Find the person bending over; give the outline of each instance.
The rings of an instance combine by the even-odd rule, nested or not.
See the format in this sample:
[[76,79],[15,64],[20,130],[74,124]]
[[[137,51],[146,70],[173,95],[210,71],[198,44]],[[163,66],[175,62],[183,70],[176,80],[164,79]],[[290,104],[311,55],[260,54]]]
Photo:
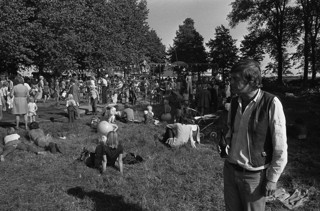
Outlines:
[[156,134],[155,137],[156,140],[160,139],[162,142],[170,146],[171,147],[178,147],[183,145],[189,142],[190,141],[192,148],[196,148],[195,142],[196,144],[196,142],[200,144],[200,130],[198,125],[176,123],[172,124],[168,124],[166,127],[166,131],[162,138],[160,137]]

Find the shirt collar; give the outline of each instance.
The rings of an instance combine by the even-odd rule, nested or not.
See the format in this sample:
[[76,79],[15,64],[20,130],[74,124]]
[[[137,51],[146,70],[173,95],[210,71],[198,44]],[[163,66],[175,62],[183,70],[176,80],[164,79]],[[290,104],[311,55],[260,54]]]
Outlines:
[[[255,104],[258,100],[259,98],[260,100],[261,93],[261,89],[258,89],[258,93],[256,95],[253,99],[252,101],[251,99],[251,102],[255,102]],[[242,103],[241,97],[238,97],[238,103]]]

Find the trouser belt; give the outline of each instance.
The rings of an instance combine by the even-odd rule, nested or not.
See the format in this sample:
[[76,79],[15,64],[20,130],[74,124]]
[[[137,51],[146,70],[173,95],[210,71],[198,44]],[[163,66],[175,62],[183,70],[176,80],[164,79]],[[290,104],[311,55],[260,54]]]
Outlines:
[[252,171],[254,170],[249,170],[244,168],[239,165],[235,164],[229,162],[230,165],[237,171],[241,172],[256,173],[263,171],[265,169],[260,170]]

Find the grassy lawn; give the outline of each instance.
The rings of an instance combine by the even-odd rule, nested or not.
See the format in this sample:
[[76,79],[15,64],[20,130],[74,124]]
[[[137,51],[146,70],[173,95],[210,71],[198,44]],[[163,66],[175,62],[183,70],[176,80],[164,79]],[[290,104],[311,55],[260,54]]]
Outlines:
[[[40,124],[43,129],[54,136],[60,132],[67,132],[67,140],[55,139],[56,142],[64,146],[66,152],[62,155],[58,154],[36,155],[26,152],[16,151],[8,157],[5,162],[0,163],[0,210],[120,210],[224,210],[222,169],[223,161],[219,156],[212,144],[199,145],[195,150],[188,145],[177,149],[170,149],[152,139],[155,133],[164,133],[165,125],[156,126],[141,124],[125,124],[118,121],[120,140],[126,152],[132,152],[144,157],[144,162],[133,165],[124,165],[124,177],[115,169],[107,167],[107,173],[101,176],[97,170],[86,167],[83,163],[76,161],[84,146],[93,151],[97,143],[97,134],[89,126],[91,116],[84,116],[73,125],[66,123],[66,118],[59,118],[56,122],[46,121]],[[308,188],[312,194],[308,203],[297,210],[320,210],[320,152],[320,126],[317,102],[296,98],[282,98],[288,122],[292,123],[297,116],[301,116],[307,123],[309,130],[308,141],[302,142],[289,137],[289,162],[279,182],[279,186],[284,188],[290,192],[297,188]],[[287,210],[280,202],[273,202],[268,204],[268,210]],[[52,115],[61,115],[61,111],[54,112],[49,108],[43,112],[53,112]],[[144,105],[139,105],[137,109],[140,116],[143,112]],[[27,133],[23,130],[19,130],[20,136],[25,137]],[[1,139],[5,133],[5,128],[0,128]]]

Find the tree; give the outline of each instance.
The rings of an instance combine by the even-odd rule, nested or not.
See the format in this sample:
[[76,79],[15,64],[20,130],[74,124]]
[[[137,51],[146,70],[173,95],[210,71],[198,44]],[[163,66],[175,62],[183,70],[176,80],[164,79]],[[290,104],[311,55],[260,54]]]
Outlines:
[[[176,32],[176,36],[174,39],[173,46],[169,48],[168,53],[169,58],[170,62],[181,61],[188,63],[206,63],[207,56],[205,50],[203,42],[203,37],[196,30],[194,26],[194,22],[191,18],[187,18],[183,23],[184,24],[179,26],[179,30]],[[200,71],[204,70],[203,66],[198,69]]]
[[206,44],[209,48],[209,58],[212,59],[214,65],[219,69],[219,73],[221,73],[223,77],[223,81],[227,75],[228,75],[231,68],[238,58],[237,54],[238,50],[236,46],[236,40],[232,38],[230,34],[230,30],[221,25],[221,26],[216,27],[215,32],[215,37],[214,39],[210,39],[208,43]]
[[250,58],[260,62],[264,59],[263,40],[262,36],[261,38],[261,33],[258,33],[254,31],[246,35],[245,35],[243,40],[241,42],[240,47],[241,57],[244,58]]
[[34,44],[30,36],[31,32],[28,21],[35,13],[27,8],[26,8],[23,1],[13,0],[15,1],[8,0],[0,1],[0,58],[1,56],[0,65],[0,71],[14,72],[18,69],[18,64],[31,64],[33,61],[33,57],[35,53],[32,48]]
[[156,31],[155,30],[151,30],[147,32],[145,36],[145,40],[141,46],[144,50],[144,56],[147,62],[156,63],[163,63],[165,62],[166,54],[166,49],[165,45],[162,44],[161,40],[157,35]]
[[[308,79],[308,74],[309,70],[308,66],[310,60],[311,61],[312,69],[312,81],[315,81],[316,75],[317,42],[317,39],[320,28],[320,2],[316,0],[297,0],[298,7],[297,18],[297,23],[302,22],[304,33],[304,40],[303,47],[304,55],[304,82],[306,83]],[[309,51],[311,46],[311,52]],[[299,17],[303,17],[302,19]]]
[[265,48],[268,53],[270,53],[270,57],[276,60],[277,64],[278,83],[283,83],[282,78],[284,70],[284,54],[286,46],[290,41],[293,41],[293,38],[297,38],[297,32],[296,28],[292,27],[291,21],[293,17],[292,9],[288,5],[289,0],[236,0],[231,3],[232,7],[232,11],[228,14],[229,23],[231,27],[235,27],[238,23],[243,22],[249,22],[249,32],[255,31],[263,34],[266,42]]
[[70,0],[66,1],[60,0],[53,1],[35,0],[9,1],[0,1],[0,55],[2,59],[0,63],[4,70],[11,64],[16,69],[19,63],[26,65],[36,64],[41,72],[46,69],[52,70],[59,75],[63,70],[78,69],[97,69],[118,66],[138,65],[142,58],[147,58],[151,61],[164,59],[165,48],[154,31],[150,30],[146,21],[148,15],[147,2],[144,0],[111,0],[107,1],[95,0]]

